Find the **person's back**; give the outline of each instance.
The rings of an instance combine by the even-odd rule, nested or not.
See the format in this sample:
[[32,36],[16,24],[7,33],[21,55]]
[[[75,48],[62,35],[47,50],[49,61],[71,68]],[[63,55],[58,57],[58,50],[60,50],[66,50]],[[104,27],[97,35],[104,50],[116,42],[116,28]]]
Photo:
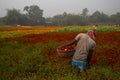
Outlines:
[[79,61],[86,61],[87,57],[88,54],[90,49],[91,49],[92,45],[96,46],[95,45],[94,39],[93,41],[87,34],[81,33],[79,34],[74,38],[78,41],[75,53],[73,57],[73,59],[77,60],[77,61],[81,60]]
[[80,72],[83,71],[87,70],[86,69],[89,65],[89,63],[91,59],[93,51],[96,45],[95,41],[87,34],[83,33],[79,33],[75,38],[75,39],[77,42],[76,50],[73,56],[72,63],[72,65],[77,66],[78,66],[78,67],[80,70]]
[[73,56],[72,62],[70,63],[74,66],[77,66],[80,70],[81,71],[86,70],[86,67],[88,67],[92,56],[92,54],[95,48],[96,44],[94,40],[95,40],[96,33],[96,29],[92,29],[94,30],[91,30],[86,33],[80,33],[72,40],[66,44],[62,46],[68,46],[73,44],[77,42],[77,44],[75,52]]

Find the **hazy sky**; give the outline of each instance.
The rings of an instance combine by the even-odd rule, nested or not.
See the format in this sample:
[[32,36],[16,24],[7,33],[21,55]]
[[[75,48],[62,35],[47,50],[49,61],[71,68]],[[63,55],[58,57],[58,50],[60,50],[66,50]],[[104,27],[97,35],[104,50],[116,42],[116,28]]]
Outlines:
[[104,12],[104,13],[109,15],[114,14],[118,12],[120,12],[120,0],[0,0],[0,17],[5,16],[6,14],[6,9],[11,9],[15,8],[16,9],[20,9],[22,13],[24,7],[27,6],[34,5],[38,5],[40,9],[44,10],[43,14],[45,14],[42,16],[47,17],[52,17],[58,14],[62,14],[63,12],[72,13],[79,14],[83,12],[81,11],[85,8],[87,8],[89,10],[89,14],[91,14],[96,11]]

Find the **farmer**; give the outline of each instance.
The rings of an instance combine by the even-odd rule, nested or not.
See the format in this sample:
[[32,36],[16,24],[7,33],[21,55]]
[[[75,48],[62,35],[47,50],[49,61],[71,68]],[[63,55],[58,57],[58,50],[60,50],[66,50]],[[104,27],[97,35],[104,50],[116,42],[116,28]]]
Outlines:
[[92,29],[94,30],[91,30],[86,33],[79,33],[73,40],[69,42],[65,45],[63,46],[68,46],[73,44],[77,42],[76,50],[73,56],[72,63],[72,65],[78,67],[79,71],[79,72],[86,71],[86,70],[89,65],[89,63],[91,59],[93,52],[95,48],[96,44],[94,40],[95,40],[96,33],[96,29]]

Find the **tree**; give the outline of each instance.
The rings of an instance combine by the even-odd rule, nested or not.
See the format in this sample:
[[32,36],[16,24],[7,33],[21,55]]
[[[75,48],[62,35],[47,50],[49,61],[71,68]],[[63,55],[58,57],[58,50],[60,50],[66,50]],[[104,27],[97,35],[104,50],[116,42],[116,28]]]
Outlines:
[[66,18],[67,25],[81,25],[81,19],[79,15],[69,14],[68,14]]
[[87,25],[88,23],[89,16],[88,15],[89,10],[86,8],[84,8],[81,15],[80,14],[81,18],[81,21],[82,25]]
[[7,15],[4,17],[3,22],[8,25],[27,25],[28,24],[28,20],[26,16],[27,15],[25,15],[21,13],[20,14],[20,10],[14,9],[8,9],[7,11]]
[[57,15],[53,17],[52,21],[53,25],[55,25],[62,26],[63,24],[63,16],[61,15]]
[[4,18],[6,18],[6,22],[5,20],[6,24],[16,25],[14,24],[19,24],[19,20],[21,16],[20,10],[13,9],[11,10],[8,9],[7,12],[7,16]]
[[111,23],[118,24],[120,25],[120,13],[119,12],[115,14],[110,16],[111,22]]
[[89,10],[86,8],[84,8],[81,15],[85,17],[88,15]]
[[25,6],[23,10],[28,12],[29,8],[29,6]]
[[24,11],[28,12],[26,14],[28,17],[31,25],[41,25],[45,23],[45,18],[43,16],[43,10],[41,9],[36,5],[31,5],[33,6],[26,6],[24,7]]
[[53,25],[65,26],[72,25],[85,25],[87,24],[83,21],[81,16],[79,15],[72,14],[68,14],[65,12],[61,15],[57,15],[53,17],[52,21]]
[[6,24],[6,18],[5,17],[1,17],[0,20],[0,25],[2,25]]
[[102,23],[103,24],[104,23],[105,24],[109,22],[109,17],[105,14],[102,12],[97,11],[93,13],[90,17],[90,22],[94,23],[98,23],[98,24]]

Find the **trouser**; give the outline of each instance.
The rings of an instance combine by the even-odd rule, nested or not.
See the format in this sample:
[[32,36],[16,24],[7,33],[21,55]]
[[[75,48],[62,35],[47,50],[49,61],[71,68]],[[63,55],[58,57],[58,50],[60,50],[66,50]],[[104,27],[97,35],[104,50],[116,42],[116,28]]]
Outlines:
[[74,66],[76,66],[83,71],[85,71],[87,68],[88,64],[87,60],[86,62],[84,61],[77,61],[73,59],[72,60],[71,64]]

